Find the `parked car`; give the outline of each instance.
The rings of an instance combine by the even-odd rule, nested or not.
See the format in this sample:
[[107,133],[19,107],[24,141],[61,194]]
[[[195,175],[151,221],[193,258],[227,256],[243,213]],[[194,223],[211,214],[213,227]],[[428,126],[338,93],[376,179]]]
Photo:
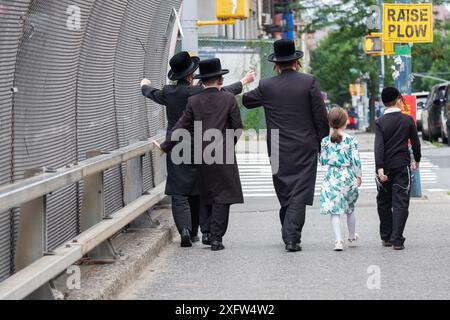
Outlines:
[[419,131],[422,131],[422,114],[423,110],[425,110],[427,102],[429,96],[429,92],[420,92],[418,93],[413,93],[414,96],[416,96],[417,108],[417,113],[416,117],[417,121],[417,127]]
[[441,132],[443,143],[447,143],[450,147],[450,85],[448,85],[446,91],[446,93],[444,99],[443,106],[441,114],[441,118],[442,128]]
[[442,135],[442,110],[445,100],[445,96],[448,85],[448,83],[440,84],[433,87],[427,101],[426,109],[423,110],[421,118],[422,122],[422,132],[424,140],[433,141],[437,141]]

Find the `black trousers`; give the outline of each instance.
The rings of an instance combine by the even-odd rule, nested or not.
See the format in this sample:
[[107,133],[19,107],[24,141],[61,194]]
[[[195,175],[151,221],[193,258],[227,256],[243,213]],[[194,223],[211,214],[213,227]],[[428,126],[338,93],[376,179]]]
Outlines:
[[411,187],[411,175],[409,167],[405,167],[393,170],[388,170],[384,173],[389,177],[389,181],[385,183],[378,183],[378,196],[377,198],[378,212],[380,220],[380,229],[381,239],[385,241],[389,241],[396,246],[400,246],[404,244],[405,240],[403,234],[409,214],[410,195]]
[[196,236],[198,234],[199,224],[200,198],[197,196],[172,196],[172,211],[175,223],[178,230],[180,232],[185,229],[189,229],[192,236]]
[[225,234],[227,230],[229,221],[230,208],[230,204],[215,204],[211,205],[201,205],[200,216],[200,221],[201,229],[202,233],[211,233],[211,241],[221,241]]
[[285,243],[291,242],[296,243],[301,243],[301,237],[303,228],[305,223],[306,215],[306,204],[298,204],[296,205],[291,205],[286,207],[282,207],[280,211],[280,219],[282,227],[282,236]]

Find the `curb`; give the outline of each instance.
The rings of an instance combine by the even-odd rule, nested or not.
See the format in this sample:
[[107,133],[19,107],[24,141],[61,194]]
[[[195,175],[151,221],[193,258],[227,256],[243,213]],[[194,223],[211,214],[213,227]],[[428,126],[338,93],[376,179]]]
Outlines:
[[61,276],[55,283],[56,287],[64,296],[64,300],[110,300],[114,299],[132,283],[172,240],[175,235],[178,234],[169,208],[161,208],[152,212],[151,217],[158,226],[154,228],[122,233],[112,241],[114,246],[120,257],[113,264],[103,265],[81,265],[81,290],[68,290],[66,285],[68,275]]

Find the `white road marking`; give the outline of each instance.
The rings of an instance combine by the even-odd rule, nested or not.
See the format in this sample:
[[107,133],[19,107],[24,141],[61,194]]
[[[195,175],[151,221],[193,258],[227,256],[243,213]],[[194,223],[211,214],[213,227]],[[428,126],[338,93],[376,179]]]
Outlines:
[[[272,173],[269,159],[267,154],[237,154],[237,157],[244,194],[245,198],[252,198],[277,197],[273,186]],[[371,152],[360,152],[363,169],[363,184],[360,189],[361,191],[368,190],[376,190],[375,175],[375,167],[374,154]],[[423,159],[421,165],[421,179],[422,185],[429,188],[437,183],[437,176],[436,171],[439,167],[435,165],[426,159]],[[322,182],[327,171],[326,167],[319,166],[318,169],[315,191],[317,197],[320,193]]]

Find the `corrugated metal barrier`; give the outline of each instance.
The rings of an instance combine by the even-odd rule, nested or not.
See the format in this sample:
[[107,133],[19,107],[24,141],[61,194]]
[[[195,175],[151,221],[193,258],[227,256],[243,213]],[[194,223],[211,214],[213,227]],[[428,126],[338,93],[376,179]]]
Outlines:
[[[26,169],[45,167],[49,170],[76,163],[85,159],[88,151],[95,149],[105,151],[114,150],[127,145],[134,141],[150,137],[165,127],[164,108],[143,98],[138,84],[144,75],[160,86],[165,84],[172,8],[178,8],[181,0],[63,0],[56,1],[40,0],[0,0],[0,184],[5,184],[22,179]],[[64,189],[48,197],[49,218],[47,223],[48,245],[49,251],[79,233],[80,192],[82,183]],[[9,212],[0,213],[0,282],[14,272],[14,242],[20,210],[16,209]],[[122,168],[118,167],[108,171],[105,176],[106,215],[110,214],[123,207],[123,185]],[[144,186],[147,190],[153,187],[152,158],[146,157],[143,162]]]

